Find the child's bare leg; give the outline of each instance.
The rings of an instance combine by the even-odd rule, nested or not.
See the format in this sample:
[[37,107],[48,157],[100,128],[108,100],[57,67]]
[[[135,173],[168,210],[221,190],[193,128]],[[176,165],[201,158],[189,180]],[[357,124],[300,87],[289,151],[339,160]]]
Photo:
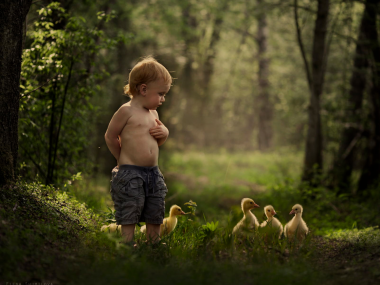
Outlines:
[[148,242],[155,243],[159,241],[160,239],[160,224],[151,224],[147,223],[146,227],[146,231],[147,237]]
[[129,225],[122,225],[122,235],[125,243],[133,241],[135,228],[135,224],[131,224]]

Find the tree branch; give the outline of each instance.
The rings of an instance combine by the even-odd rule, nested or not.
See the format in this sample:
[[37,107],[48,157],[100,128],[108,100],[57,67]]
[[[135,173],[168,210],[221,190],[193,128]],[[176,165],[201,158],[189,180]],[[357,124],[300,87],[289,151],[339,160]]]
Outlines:
[[232,29],[240,34],[244,37],[248,35],[250,37],[255,41],[257,42],[258,40],[258,38],[254,35],[247,30],[249,29],[245,29],[235,28],[233,27]]
[[[39,86],[33,90],[29,92],[25,93],[24,94],[20,96],[20,99],[26,96],[27,95],[28,95],[47,85],[53,78],[49,79],[48,78],[47,82],[46,82],[43,84]],[[56,77],[55,75],[54,77]]]
[[46,175],[38,163],[36,163],[30,153],[20,144],[20,146],[25,152],[29,158],[36,167],[41,174],[45,179]]
[[[63,114],[64,112],[65,104],[67,93],[68,88],[71,77],[73,65],[74,64],[74,60],[72,57],[71,61],[69,73],[67,81],[65,87],[64,94],[61,111],[58,128],[55,147],[53,159],[52,169],[54,170],[57,153],[59,138],[60,131],[62,123]],[[52,178],[53,176],[53,170],[52,172]]]
[[340,9],[339,13],[335,16],[335,19],[333,19],[331,27],[330,37],[328,39],[326,46],[323,63],[322,67],[323,73],[324,73],[327,67],[327,62],[328,56],[330,49],[334,32],[334,30],[338,21],[339,17],[339,16],[342,12],[342,5],[340,5]]
[[297,38],[298,42],[301,52],[304,63],[309,88],[311,91],[312,85],[312,79],[308,61],[307,60],[306,56],[302,39],[301,31],[300,29],[298,17],[298,9],[297,0],[294,0],[294,15],[297,32]]
[[351,152],[354,147],[361,137],[362,136],[362,132],[359,132],[354,138],[351,142],[350,144],[345,151],[342,157],[342,160],[346,159],[347,157]]
[[288,7],[292,7],[292,8],[304,10],[311,13],[316,14],[317,14],[317,11],[312,9],[308,7],[296,5],[297,4],[291,5],[292,4],[288,5]]
[[52,104],[50,121],[49,134],[49,142],[48,161],[47,174],[45,182],[46,186],[52,182],[51,179],[53,170],[52,169],[52,165],[51,160],[52,162],[53,141],[54,137],[53,135],[54,129],[55,107],[56,95],[57,85],[57,81],[55,81],[54,88],[54,90],[49,92],[52,96]]

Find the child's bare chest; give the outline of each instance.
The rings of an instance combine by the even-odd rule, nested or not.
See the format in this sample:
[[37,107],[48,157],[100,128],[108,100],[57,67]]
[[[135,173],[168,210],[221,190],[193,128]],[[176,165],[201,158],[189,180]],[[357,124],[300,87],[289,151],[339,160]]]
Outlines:
[[136,132],[147,131],[151,128],[155,127],[157,124],[155,120],[155,116],[151,113],[147,113],[137,112],[136,113],[132,115],[130,119],[128,121],[126,127],[130,132]]

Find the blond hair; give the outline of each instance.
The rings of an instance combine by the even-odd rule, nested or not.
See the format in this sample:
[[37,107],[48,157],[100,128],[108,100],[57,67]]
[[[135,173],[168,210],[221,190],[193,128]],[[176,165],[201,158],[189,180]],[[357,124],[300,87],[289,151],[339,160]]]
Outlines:
[[172,81],[172,78],[170,74],[167,69],[154,58],[151,56],[149,56],[144,58],[144,59],[140,61],[134,66],[129,74],[128,84],[124,86],[124,94],[131,98],[138,94],[138,86],[142,84],[147,84],[156,80],[160,79],[164,80],[167,84],[171,85]]

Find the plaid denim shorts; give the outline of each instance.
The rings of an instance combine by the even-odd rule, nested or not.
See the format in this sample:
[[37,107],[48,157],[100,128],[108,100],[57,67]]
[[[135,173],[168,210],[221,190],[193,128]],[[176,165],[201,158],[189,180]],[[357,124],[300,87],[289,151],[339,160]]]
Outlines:
[[116,224],[121,225],[135,224],[139,222],[144,222],[154,224],[163,224],[165,209],[165,198],[168,190],[164,181],[164,177],[157,166],[151,167],[144,167],[132,165],[121,165],[112,169],[112,177],[110,190],[115,209]]

